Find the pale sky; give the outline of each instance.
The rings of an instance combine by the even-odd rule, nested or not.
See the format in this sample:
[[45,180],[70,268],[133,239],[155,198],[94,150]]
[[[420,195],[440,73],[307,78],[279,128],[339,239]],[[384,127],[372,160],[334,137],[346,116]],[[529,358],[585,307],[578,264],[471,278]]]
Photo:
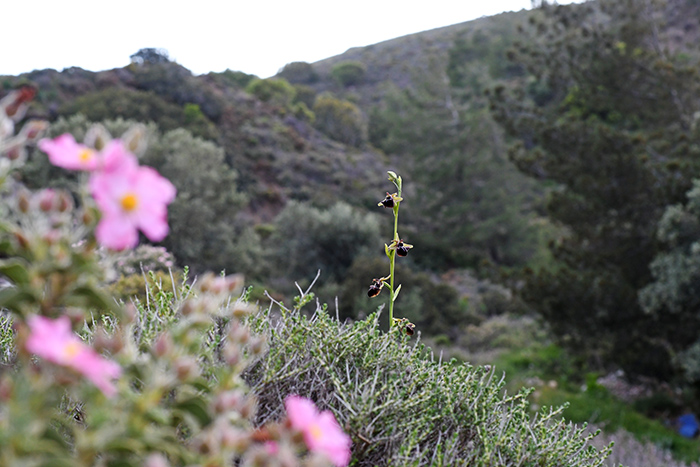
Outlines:
[[[197,74],[232,69],[264,77],[272,76],[286,64],[295,61],[313,62],[345,52],[348,48],[368,45],[405,35],[509,11],[517,11],[531,6],[531,0],[342,0],[217,0],[182,0],[178,1],[122,0],[105,2],[98,0],[0,0],[0,18],[3,50],[0,54],[0,75],[15,75],[36,69],[53,68],[59,70],[72,66],[97,71],[129,65],[129,56],[142,48],[150,47],[166,49],[170,58]],[[560,0],[560,4],[581,0]]]

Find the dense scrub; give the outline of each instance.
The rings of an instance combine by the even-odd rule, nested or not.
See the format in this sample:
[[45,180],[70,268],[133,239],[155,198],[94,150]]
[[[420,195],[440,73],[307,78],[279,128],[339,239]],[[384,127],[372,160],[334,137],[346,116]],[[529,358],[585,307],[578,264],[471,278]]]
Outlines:
[[[280,416],[279,401],[292,392],[312,398],[319,406],[331,408],[352,438],[354,465],[367,466],[396,465],[466,465],[473,466],[546,465],[589,466],[601,465],[606,452],[591,448],[582,430],[559,418],[559,410],[544,408],[534,418],[530,418],[526,390],[513,395],[503,395],[504,377],[491,367],[475,367],[455,361],[443,362],[417,341],[412,342],[397,328],[387,334],[379,330],[379,314],[373,314],[363,321],[339,323],[324,306],[318,306],[310,318],[293,309],[270,310],[254,318],[251,327],[266,336],[270,350],[246,372],[245,378],[258,398],[259,406],[256,422],[262,423]],[[313,300],[312,294],[300,299],[301,304]]]

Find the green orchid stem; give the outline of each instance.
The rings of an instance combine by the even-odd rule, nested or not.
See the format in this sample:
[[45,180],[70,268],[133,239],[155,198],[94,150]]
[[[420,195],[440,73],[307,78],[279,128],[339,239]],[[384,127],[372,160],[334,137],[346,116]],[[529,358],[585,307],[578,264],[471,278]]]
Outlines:
[[[396,250],[392,250],[390,254],[390,282],[391,292],[389,310],[389,326],[390,330],[394,322],[393,317],[393,312],[395,297],[394,289],[395,269]],[[398,217],[400,201],[397,201],[393,209],[394,217],[394,240],[399,241],[398,230]],[[401,197],[401,183],[395,183],[398,197]]]
[[390,284],[391,292],[389,310],[389,327],[393,326],[393,318],[394,296],[394,278],[395,256],[395,251],[392,251],[390,258]]

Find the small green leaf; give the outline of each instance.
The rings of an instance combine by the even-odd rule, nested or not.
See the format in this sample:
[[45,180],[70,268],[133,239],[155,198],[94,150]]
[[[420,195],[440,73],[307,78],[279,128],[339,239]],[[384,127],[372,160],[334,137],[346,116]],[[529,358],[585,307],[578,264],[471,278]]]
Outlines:
[[392,301],[395,301],[397,298],[401,289],[401,283],[396,289],[394,292]]
[[9,260],[0,262],[0,273],[6,276],[13,284],[18,285],[29,283],[29,273],[28,273],[24,263],[15,259],[16,260]]
[[21,305],[25,303],[36,303],[37,299],[31,288],[27,287],[8,287],[0,290],[0,308],[6,308],[14,311],[21,312]]
[[91,307],[110,312],[117,316],[121,315],[122,310],[113,298],[108,295],[101,290],[91,285],[82,285],[73,289],[72,292],[73,300],[68,299],[72,305]]
[[389,248],[387,244],[385,244],[385,251],[386,255],[390,258],[391,256]]
[[179,402],[175,407],[180,410],[188,413],[194,417],[201,427],[206,426],[213,420],[207,410],[207,405],[202,398],[196,397],[192,397],[192,398]]

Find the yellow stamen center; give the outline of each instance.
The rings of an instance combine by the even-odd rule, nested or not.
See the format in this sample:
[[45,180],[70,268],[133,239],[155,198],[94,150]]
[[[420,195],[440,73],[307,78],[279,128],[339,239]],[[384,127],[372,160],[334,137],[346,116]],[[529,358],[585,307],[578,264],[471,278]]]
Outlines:
[[88,148],[86,148],[81,150],[78,156],[80,161],[83,163],[87,163],[88,162],[92,159],[94,155],[94,151]]
[[122,197],[121,201],[121,205],[124,211],[128,212],[132,211],[136,208],[138,204],[138,200],[135,194],[129,193]]
[[79,342],[73,341],[68,343],[67,343],[63,349],[64,354],[66,358],[71,359],[72,359],[77,356],[80,351],[81,346]]
[[315,424],[310,426],[309,431],[311,435],[315,440],[319,440],[323,437],[323,433],[319,426]]

